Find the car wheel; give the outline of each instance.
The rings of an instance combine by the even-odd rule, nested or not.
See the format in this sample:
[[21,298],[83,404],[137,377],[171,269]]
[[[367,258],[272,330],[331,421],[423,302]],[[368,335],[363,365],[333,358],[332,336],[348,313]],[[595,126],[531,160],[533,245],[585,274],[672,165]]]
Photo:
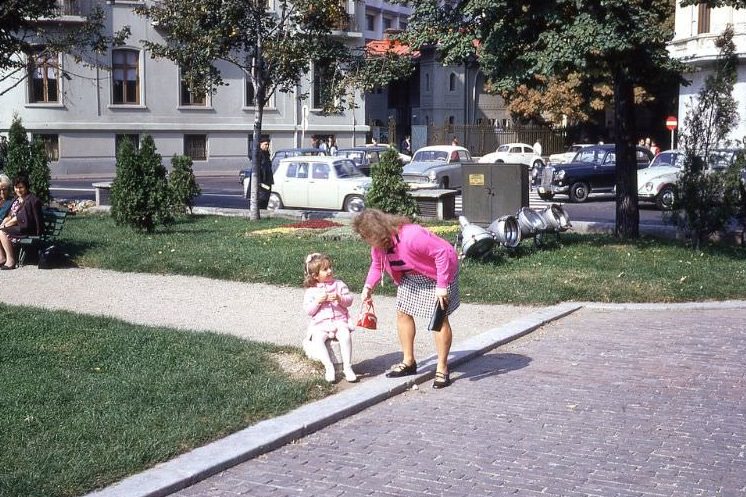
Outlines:
[[353,195],[348,197],[347,197],[344,203],[344,210],[349,213],[358,213],[365,209],[364,198],[358,195]]
[[548,201],[548,200],[552,200],[554,196],[554,194],[549,192],[544,192],[546,193],[539,193],[539,197],[543,200]]
[[675,199],[675,192],[673,186],[668,185],[663,187],[656,197],[656,205],[658,209],[663,210],[672,210]]
[[582,182],[577,182],[572,185],[569,191],[569,197],[572,202],[580,203],[585,202],[588,198],[590,190],[587,184]]
[[504,163],[504,161],[505,160],[499,159],[494,162],[500,164]]
[[275,210],[282,209],[284,206],[280,196],[276,193],[272,192],[269,196],[267,208],[269,210]]

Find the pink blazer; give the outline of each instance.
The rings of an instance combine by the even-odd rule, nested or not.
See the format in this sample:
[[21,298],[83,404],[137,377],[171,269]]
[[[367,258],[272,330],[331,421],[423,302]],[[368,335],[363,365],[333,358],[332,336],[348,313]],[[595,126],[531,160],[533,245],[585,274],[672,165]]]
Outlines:
[[[453,246],[448,242],[417,224],[407,224],[401,226],[398,233],[399,240],[397,249],[401,258],[413,271],[435,280],[437,288],[447,288],[455,279],[458,273],[458,256]],[[379,248],[371,247],[371,265],[365,282],[366,286],[373,288],[380,281],[384,270],[390,275],[397,285],[400,281],[403,273],[389,266],[385,250]]]

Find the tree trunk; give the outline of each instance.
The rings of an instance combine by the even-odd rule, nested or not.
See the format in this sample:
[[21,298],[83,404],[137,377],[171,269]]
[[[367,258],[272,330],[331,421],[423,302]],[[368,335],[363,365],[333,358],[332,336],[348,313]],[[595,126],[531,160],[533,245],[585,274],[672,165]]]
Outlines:
[[[252,149],[251,154],[252,158],[251,187],[249,194],[250,200],[249,219],[253,221],[260,219],[259,198],[259,188],[260,146],[264,101],[263,95],[260,95],[259,88],[264,89],[265,87],[264,83],[265,77],[263,70],[262,57],[262,38],[258,37],[253,56],[251,80],[254,87],[255,107],[256,105],[253,133]],[[255,19],[258,27],[261,22],[260,16],[256,15]],[[256,32],[262,32],[258,28]]]
[[637,187],[637,179],[636,140],[634,131],[634,96],[633,85],[625,68],[620,67],[616,70],[614,85],[614,102],[616,166],[615,171],[616,197],[616,216],[615,235],[623,240],[639,238],[639,215]]

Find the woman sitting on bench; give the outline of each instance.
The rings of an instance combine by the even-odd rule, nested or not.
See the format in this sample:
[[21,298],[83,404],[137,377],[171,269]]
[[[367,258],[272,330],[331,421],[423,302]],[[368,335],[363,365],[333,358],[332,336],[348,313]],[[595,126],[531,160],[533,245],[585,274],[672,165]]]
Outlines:
[[12,243],[15,239],[19,239],[28,236],[38,236],[42,234],[44,227],[42,204],[36,196],[30,193],[28,179],[20,176],[15,178],[13,183],[16,196],[8,214],[0,224],[0,270],[10,270],[15,269],[16,264],[14,250]]

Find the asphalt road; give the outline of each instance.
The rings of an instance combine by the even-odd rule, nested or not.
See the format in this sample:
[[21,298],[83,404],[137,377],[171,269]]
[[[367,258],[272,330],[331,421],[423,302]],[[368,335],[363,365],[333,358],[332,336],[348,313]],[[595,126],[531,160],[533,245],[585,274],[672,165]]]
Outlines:
[[[195,206],[206,207],[235,208],[247,208],[247,203],[243,196],[243,190],[236,174],[229,176],[207,176],[198,178],[203,193],[196,200]],[[614,222],[615,216],[615,206],[613,194],[593,194],[585,204],[577,204],[565,203],[564,206],[572,221],[603,222]],[[95,193],[91,183],[97,181],[106,181],[99,179],[53,179],[51,185],[51,194],[58,199],[81,200],[89,199],[94,201]],[[663,224],[663,214],[654,208],[652,204],[640,203],[640,223],[650,225]],[[561,197],[557,197],[554,202],[544,202],[535,193],[531,191],[530,200],[530,207],[536,207],[566,201]],[[460,198],[457,198],[457,211],[459,211]]]

